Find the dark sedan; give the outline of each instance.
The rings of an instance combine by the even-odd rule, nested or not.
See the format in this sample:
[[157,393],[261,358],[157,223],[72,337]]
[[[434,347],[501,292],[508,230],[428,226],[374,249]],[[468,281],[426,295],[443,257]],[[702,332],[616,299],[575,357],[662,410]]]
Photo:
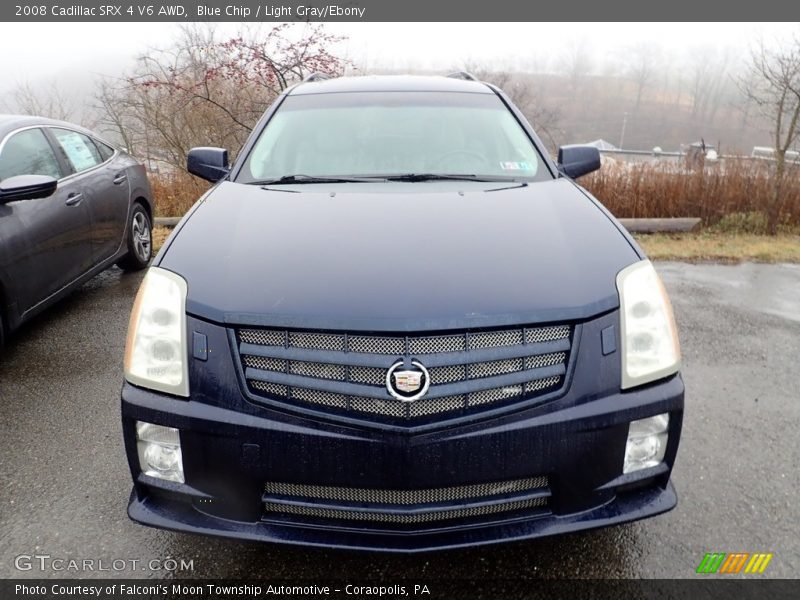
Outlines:
[[103,270],[115,264],[126,270],[144,269],[151,257],[152,194],[144,167],[128,154],[89,131],[73,124],[36,117],[0,115],[0,345],[7,333]]

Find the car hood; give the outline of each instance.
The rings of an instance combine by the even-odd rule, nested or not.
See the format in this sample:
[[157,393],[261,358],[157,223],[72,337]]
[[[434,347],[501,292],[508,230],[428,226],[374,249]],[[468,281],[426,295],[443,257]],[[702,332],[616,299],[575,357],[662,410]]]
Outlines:
[[310,328],[386,331],[421,331],[583,319],[617,307],[616,274],[639,256],[615,223],[571,181],[561,179],[492,191],[503,183],[476,188],[474,183],[438,185],[419,183],[296,186],[279,190],[226,182],[216,186],[183,223],[159,257],[158,265],[182,275],[188,283],[187,313],[221,323]]

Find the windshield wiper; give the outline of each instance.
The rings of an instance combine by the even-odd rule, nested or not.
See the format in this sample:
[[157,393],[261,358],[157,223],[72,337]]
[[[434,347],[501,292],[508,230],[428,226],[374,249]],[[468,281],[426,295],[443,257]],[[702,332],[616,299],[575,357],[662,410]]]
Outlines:
[[316,176],[300,174],[292,174],[269,180],[260,180],[247,183],[250,185],[259,185],[263,186],[285,184],[302,184],[325,183],[348,183],[371,182],[378,180],[384,180],[384,178],[354,177]]
[[482,177],[472,174],[449,174],[427,173],[405,173],[407,174],[387,175],[385,178],[390,181],[411,182],[418,182],[440,180],[465,181],[487,182],[492,181],[497,181],[499,180]]

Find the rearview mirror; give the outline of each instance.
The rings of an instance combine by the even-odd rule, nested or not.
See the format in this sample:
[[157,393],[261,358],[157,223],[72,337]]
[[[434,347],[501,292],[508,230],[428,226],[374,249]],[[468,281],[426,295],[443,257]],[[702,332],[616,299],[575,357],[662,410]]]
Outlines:
[[225,177],[229,173],[228,154],[226,149],[211,147],[198,147],[190,150],[187,157],[187,168],[188,172],[211,182],[216,182]]
[[559,148],[558,157],[558,169],[565,175],[573,179],[597,170],[601,167],[600,154],[598,148],[593,146],[575,145],[567,145]]
[[13,201],[36,199],[49,197],[57,190],[57,180],[50,176],[38,175],[20,175],[5,179],[0,184],[0,203],[7,203]]

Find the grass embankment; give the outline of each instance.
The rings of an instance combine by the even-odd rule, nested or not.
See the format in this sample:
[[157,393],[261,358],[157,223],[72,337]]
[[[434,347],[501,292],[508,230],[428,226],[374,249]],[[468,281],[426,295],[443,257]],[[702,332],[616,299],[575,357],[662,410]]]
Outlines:
[[683,234],[640,234],[635,236],[649,258],[656,260],[672,260],[692,262],[721,262],[734,263],[746,261],[773,263],[777,262],[800,263],[800,235],[780,234],[774,237],[754,234],[736,234],[712,232],[700,232]]

